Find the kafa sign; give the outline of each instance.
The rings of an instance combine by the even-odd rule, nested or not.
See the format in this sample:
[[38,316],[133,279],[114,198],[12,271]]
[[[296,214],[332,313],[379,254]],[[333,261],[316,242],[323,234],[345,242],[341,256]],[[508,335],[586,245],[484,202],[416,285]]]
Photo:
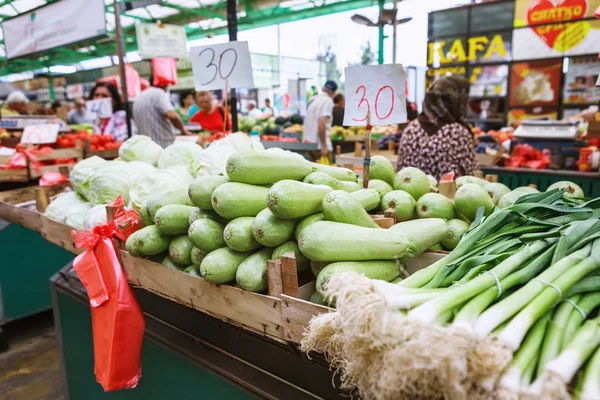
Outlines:
[[103,0],[62,0],[34,10],[30,12],[5,21],[1,24],[3,31],[7,58],[11,59],[39,52],[107,34]]
[[428,44],[428,65],[440,65],[456,63],[501,61],[510,59],[510,39],[501,34],[487,35],[467,38],[469,39],[443,40],[437,40]]

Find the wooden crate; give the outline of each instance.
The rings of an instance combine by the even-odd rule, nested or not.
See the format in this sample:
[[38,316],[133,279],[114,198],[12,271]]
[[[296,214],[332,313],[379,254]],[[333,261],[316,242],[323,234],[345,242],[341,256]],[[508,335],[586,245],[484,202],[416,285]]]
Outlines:
[[63,184],[50,187],[43,188],[36,186],[13,190],[0,192],[0,218],[7,221],[38,232],[42,231],[42,216],[39,211],[38,198],[42,193],[46,196],[52,196],[63,191],[69,184]]
[[135,286],[139,287],[186,306],[206,313],[227,322],[266,337],[279,341],[284,343],[284,332],[281,308],[281,300],[275,297],[251,292],[232,286],[211,284],[199,277],[169,268],[157,263],[141,258],[134,257],[125,251],[121,251],[122,265],[130,283]]
[[107,160],[111,160],[115,159],[119,157],[119,149],[101,150],[90,150],[90,143],[89,139],[86,139],[83,146],[83,158],[89,158],[93,156],[97,156]]
[[[27,159],[27,168],[0,170],[0,182],[28,182],[36,179],[42,176],[44,172],[50,171],[54,172],[58,172],[60,168],[66,167],[70,169],[74,164],[59,164],[42,166],[37,171],[33,164]],[[49,154],[40,154],[36,156],[39,161],[50,161],[62,159],[77,159],[77,161],[83,160],[83,151],[80,145],[78,148],[55,149]],[[0,164],[7,164],[12,156],[0,156]]]
[[[278,296],[281,300],[282,317],[283,323],[285,340],[289,342],[299,344],[301,341],[305,330],[313,317],[327,312],[336,311],[332,308],[307,301],[315,290],[316,281],[312,281],[304,285],[297,287],[289,286],[289,279],[282,278],[282,288]],[[432,264],[445,256],[445,254],[434,252],[426,252],[416,258],[406,262],[406,273],[411,274]],[[295,269],[295,259],[292,253],[283,257],[280,263],[270,262],[269,269],[277,268],[277,265],[280,264],[282,277],[289,273],[281,266],[290,265]],[[268,275],[269,279],[270,293],[272,286],[279,287],[278,277],[269,271]]]

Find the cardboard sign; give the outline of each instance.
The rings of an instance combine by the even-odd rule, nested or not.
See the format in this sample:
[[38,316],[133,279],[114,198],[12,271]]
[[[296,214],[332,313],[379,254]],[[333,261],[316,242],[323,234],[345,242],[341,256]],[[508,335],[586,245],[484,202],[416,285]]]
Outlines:
[[401,64],[350,67],[345,69],[346,105],[343,125],[350,126],[365,126],[370,118],[370,125],[383,125],[406,122],[406,98],[405,94],[406,82],[406,74]]
[[188,56],[187,48],[186,44],[187,40],[186,32],[184,27],[170,24],[163,24],[143,23],[136,25],[136,34],[138,47],[138,51],[143,59],[162,58],[183,58]]
[[55,143],[56,141],[59,130],[59,124],[41,124],[39,125],[30,125],[25,127],[23,133],[21,137],[21,143],[32,144],[44,144]]
[[199,91],[213,90],[229,88],[250,88],[254,87],[254,81],[249,50],[247,42],[230,42],[228,43],[207,46],[195,47],[190,50],[190,56],[195,85],[195,89]]
[[96,118],[108,118],[112,115],[113,111],[112,106],[112,100],[109,98],[90,100],[86,102],[86,110],[96,116]]

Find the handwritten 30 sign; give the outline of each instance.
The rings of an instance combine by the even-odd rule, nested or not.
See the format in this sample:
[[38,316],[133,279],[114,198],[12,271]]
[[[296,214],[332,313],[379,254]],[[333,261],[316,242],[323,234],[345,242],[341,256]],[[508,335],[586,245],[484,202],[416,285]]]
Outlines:
[[406,100],[405,93],[406,77],[404,69],[400,64],[351,67],[345,69],[345,84],[346,104],[343,125],[350,126],[365,126],[370,118],[370,125],[383,125],[406,122]]
[[190,48],[190,56],[195,85],[195,90],[212,90],[228,88],[250,88],[254,87],[254,83],[250,55],[247,42],[230,42],[228,43]]

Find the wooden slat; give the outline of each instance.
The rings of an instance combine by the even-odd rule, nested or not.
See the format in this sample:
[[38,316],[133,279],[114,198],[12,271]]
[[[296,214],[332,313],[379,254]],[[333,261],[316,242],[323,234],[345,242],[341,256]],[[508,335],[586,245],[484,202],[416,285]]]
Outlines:
[[161,296],[206,313],[233,324],[276,340],[283,341],[284,337],[281,309],[281,301],[276,298],[246,291],[232,286],[222,285],[213,285],[201,278],[190,275],[141,258],[136,258],[122,251],[123,267],[131,283]]
[[38,232],[41,230],[41,223],[40,214],[36,211],[2,202],[0,202],[0,218],[7,221]]
[[35,191],[35,194],[36,204],[38,212],[44,214],[50,202],[49,196],[47,194],[42,187],[37,187]]
[[0,170],[0,182],[28,182],[29,178],[27,173],[27,169],[14,169]]
[[[30,186],[30,187],[0,192],[0,202],[4,202],[10,204],[18,204],[30,201],[35,200],[35,191],[38,186]],[[67,183],[63,184],[55,185],[54,186],[44,187],[45,191],[50,197],[62,192],[68,187],[71,186]]]
[[74,228],[62,223],[54,221],[43,215],[40,215],[41,221],[41,232],[44,239],[61,247],[77,255],[85,250],[75,248],[70,233]]
[[68,158],[76,158],[79,160],[83,159],[83,150],[76,148],[65,148],[63,149],[54,149],[51,153],[47,154],[36,154],[36,158],[41,161],[53,160],[57,159]]
[[298,297],[298,275],[295,256],[294,252],[289,252],[282,256],[281,261],[281,269],[283,288],[283,293],[289,296]]
[[308,301],[293,297],[291,296],[281,295],[285,340],[295,343],[300,343],[302,339],[305,330],[312,318],[323,313],[334,311],[333,309],[312,303]]
[[278,297],[283,293],[283,284],[281,270],[281,259],[277,259],[273,260],[267,260],[267,274],[268,288],[269,296]]

